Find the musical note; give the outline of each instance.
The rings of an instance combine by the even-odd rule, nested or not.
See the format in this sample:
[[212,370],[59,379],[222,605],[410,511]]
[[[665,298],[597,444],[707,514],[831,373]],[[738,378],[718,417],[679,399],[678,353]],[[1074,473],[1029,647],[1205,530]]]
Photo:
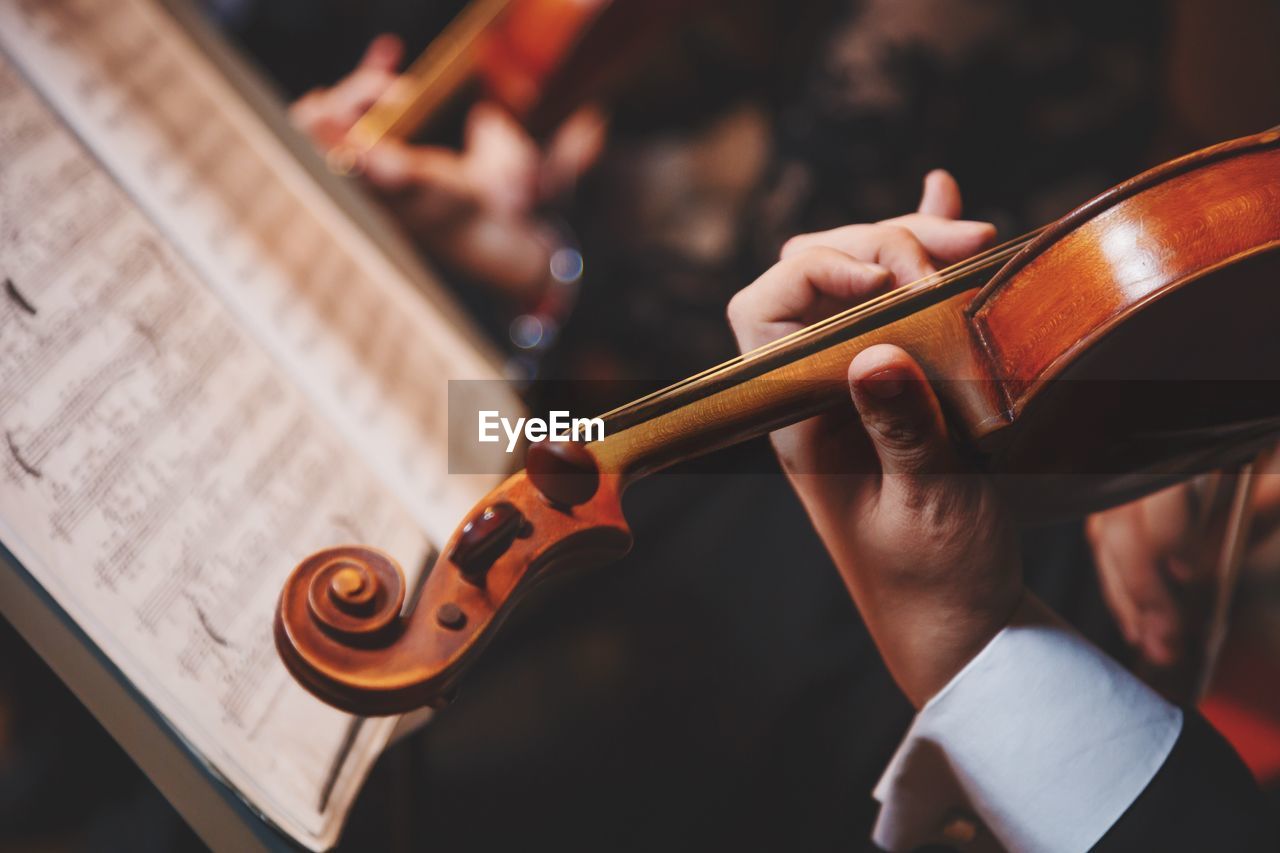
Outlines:
[[[431,547],[421,525],[289,371],[289,365],[247,328],[237,303],[225,298],[150,213],[82,143],[7,59],[0,60],[0,426],[0,539],[128,678],[210,763],[281,825],[320,838],[333,831],[390,730],[386,723],[359,726],[310,696],[289,677],[274,650],[270,624],[280,584],[301,554],[360,534],[387,543],[407,567],[420,565]],[[345,306],[316,314],[300,288],[278,298],[276,322],[307,330],[319,360],[355,346],[355,330],[336,322]],[[237,218],[255,210],[277,250],[294,239],[282,224],[301,214],[267,172],[257,171],[251,182],[282,202],[256,203],[249,183],[238,183]],[[181,86],[162,82],[160,58],[109,112],[118,127],[127,126],[141,101]],[[191,206],[209,203],[203,185],[163,157],[146,164],[151,173],[177,176],[156,190]],[[67,47],[94,2],[42,6],[63,15],[53,28],[42,11],[37,19]],[[133,62],[119,55],[88,95],[110,105]],[[385,393],[354,352],[341,381],[351,395]],[[376,293],[363,298],[347,279],[343,291],[367,317],[394,329],[393,313]],[[247,260],[248,289],[273,287],[273,262],[257,253]],[[262,253],[236,220],[225,246]],[[228,174],[235,155],[223,147],[201,169]]]
[[[479,356],[474,341],[444,314],[430,310],[402,271],[390,263],[310,180],[292,153],[253,116],[175,25],[148,2],[99,0],[24,1],[0,9],[0,19],[15,35],[25,29],[29,38],[13,38],[9,48],[40,69],[43,92],[83,138],[95,140],[94,152],[195,271],[270,350],[349,442],[367,449],[372,466],[430,535],[441,541],[495,478],[451,475],[445,454],[449,379],[496,379],[495,368]],[[73,173],[27,188],[25,196],[48,195],[83,177]],[[109,226],[111,215],[102,211],[66,212],[78,220],[66,233],[83,233],[80,219]],[[516,408],[514,397],[493,408]],[[482,470],[462,463],[459,470]]]

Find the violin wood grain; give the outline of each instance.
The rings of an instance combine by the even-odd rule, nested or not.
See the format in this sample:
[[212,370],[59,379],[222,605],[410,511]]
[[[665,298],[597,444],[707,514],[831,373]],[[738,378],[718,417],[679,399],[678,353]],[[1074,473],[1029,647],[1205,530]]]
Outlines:
[[604,469],[619,473],[625,480],[639,477],[697,455],[767,433],[776,428],[841,405],[852,406],[846,376],[849,363],[858,352],[878,343],[893,343],[906,348],[937,383],[938,393],[955,420],[968,425],[971,436],[982,436],[1007,424],[999,392],[990,381],[990,364],[965,309],[977,290],[972,288],[921,310],[876,326],[863,333],[705,396],[696,385],[688,391],[689,402],[610,435],[593,447]]
[[1280,432],[1280,133],[1270,132],[1214,146],[1149,171],[1092,200],[1043,231],[987,283],[960,276],[823,325],[791,341],[750,354],[606,416],[606,438],[566,455],[542,453],[533,479],[521,471],[484,499],[446,546],[412,612],[397,613],[405,594],[403,574],[379,552],[353,547],[314,555],[301,563],[282,592],[274,634],[280,654],[299,681],[323,700],[358,714],[390,714],[441,703],[530,584],[577,566],[597,564],[626,552],[632,540],[619,504],[621,493],[634,478],[851,402],[845,378],[849,362],[860,350],[883,341],[901,346],[917,359],[935,386],[955,438],[1027,515],[1083,512],[1128,499],[1176,479],[1248,458]]
[[1021,410],[1038,388],[1058,375],[1077,353],[1087,349],[1147,303],[1236,258],[1273,248],[1280,240],[1280,134],[1272,132],[1244,142],[1227,143],[1172,162],[1129,181],[1073,212],[1039,237],[984,288],[970,308],[1014,415]]

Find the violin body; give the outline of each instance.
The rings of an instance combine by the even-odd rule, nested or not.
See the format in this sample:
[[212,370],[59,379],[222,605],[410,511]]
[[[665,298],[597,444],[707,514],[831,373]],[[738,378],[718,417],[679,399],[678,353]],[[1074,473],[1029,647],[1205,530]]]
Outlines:
[[390,714],[442,703],[525,589],[574,565],[592,565],[625,553],[632,539],[619,505],[626,484],[648,473],[848,403],[847,364],[863,347],[891,342],[911,352],[932,380],[958,445],[989,473],[1029,518],[1089,511],[1130,499],[1174,480],[1247,458],[1280,433],[1280,337],[1275,326],[1280,300],[1280,132],[1274,131],[1217,145],[1162,165],[1100,195],[1037,234],[989,280],[972,264],[926,287],[905,287],[900,297],[846,313],[608,414],[604,440],[587,445],[533,445],[526,466],[483,500],[446,546],[411,613],[400,614],[405,582],[393,562],[371,549],[347,547],[315,554],[297,568],[282,591],[275,632],[278,649],[293,675],[324,701],[360,714]]
[[612,0],[514,0],[506,12],[485,32],[478,49],[476,74],[487,97],[505,106],[516,116],[527,119],[538,108],[553,75],[564,63],[586,33],[612,4]]
[[536,137],[552,133],[573,111],[585,104],[607,99],[659,45],[693,18],[722,0],[518,0],[513,0],[508,11],[484,36],[478,54],[476,75],[485,96],[505,106]]
[[1047,229],[969,302],[966,309],[998,387],[1005,426],[980,436],[994,470],[1025,477],[1021,498],[1050,513],[1079,512],[1127,501],[1175,479],[1247,459],[1280,428],[1280,332],[1272,321],[1280,307],[1280,150],[1275,132],[1211,148],[1144,174],[1096,198]]
[[669,33],[712,4],[712,0],[492,0],[472,0],[424,52],[349,130],[331,164],[338,172],[350,172],[365,153],[384,138],[409,138],[439,115],[462,90],[472,87],[483,97],[502,105],[536,137],[550,135],[577,108],[608,96]]

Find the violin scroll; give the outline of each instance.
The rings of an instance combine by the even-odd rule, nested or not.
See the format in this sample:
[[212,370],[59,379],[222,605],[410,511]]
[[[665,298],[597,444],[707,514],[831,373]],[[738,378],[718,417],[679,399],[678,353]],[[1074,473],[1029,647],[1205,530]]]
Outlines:
[[424,706],[440,706],[447,701],[466,662],[490,640],[513,605],[533,584],[579,566],[600,565],[627,552],[632,539],[620,509],[620,477],[600,471],[591,450],[578,446],[561,462],[555,454],[539,469],[551,477],[553,495],[546,494],[525,471],[515,474],[478,504],[450,539],[425,580],[416,605],[405,612],[407,589],[404,572],[392,557],[369,547],[349,545],[323,550],[304,559],[287,579],[275,615],[275,645],[291,674],[313,694],[342,710],[364,715],[398,714]]
[[309,615],[324,631],[337,638],[363,645],[377,645],[394,632],[405,595],[404,573],[393,559],[376,549],[362,546],[342,546],[317,552],[306,559],[289,578],[284,595],[298,595],[291,587],[304,587]]

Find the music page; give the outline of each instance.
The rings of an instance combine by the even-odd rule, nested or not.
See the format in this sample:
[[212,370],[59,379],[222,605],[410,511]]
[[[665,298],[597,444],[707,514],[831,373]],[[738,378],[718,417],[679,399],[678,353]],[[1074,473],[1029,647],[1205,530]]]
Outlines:
[[301,553],[349,541],[376,541],[409,567],[419,567],[429,549],[420,527],[221,305],[6,62],[0,65],[0,272],[0,430],[0,539],[102,650],[213,767],[280,826],[313,843],[327,841],[386,735],[386,723],[363,725],[315,700],[292,680],[277,657],[271,634],[274,607],[283,579]]
[[303,555],[333,544],[369,541],[397,558],[414,579],[425,559],[494,478],[448,476],[444,432],[447,378],[494,378],[490,363],[348,222],[159,6],[140,0],[0,0],[0,541],[201,757],[257,810],[308,847],[321,850],[335,841],[346,812],[395,721],[353,719],[312,698],[288,676],[272,645],[272,614],[284,577]]
[[[186,32],[156,0],[3,0],[0,4],[0,42],[36,88],[236,316],[245,324],[352,443],[437,543],[442,542],[498,477],[450,474],[446,449],[448,380],[501,378],[497,369],[477,348],[479,339],[460,326],[427,275],[412,284],[319,187],[284,144],[273,135]],[[458,471],[501,471],[501,467],[458,460]],[[485,407],[516,412],[520,404],[510,395]],[[504,383],[489,382],[493,395],[503,394]]]

